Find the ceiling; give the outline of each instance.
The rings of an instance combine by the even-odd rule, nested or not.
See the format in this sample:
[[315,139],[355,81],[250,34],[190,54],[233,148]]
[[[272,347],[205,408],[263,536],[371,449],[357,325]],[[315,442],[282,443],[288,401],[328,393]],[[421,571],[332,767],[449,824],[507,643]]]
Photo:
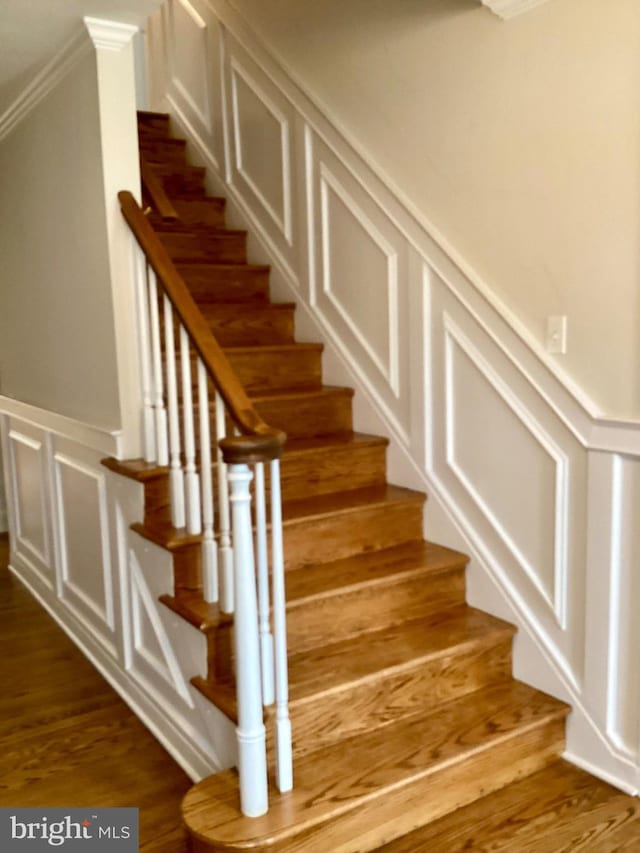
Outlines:
[[0,116],[42,67],[70,40],[80,27],[84,16],[113,20],[140,26],[152,11],[160,4],[161,0],[0,0]]

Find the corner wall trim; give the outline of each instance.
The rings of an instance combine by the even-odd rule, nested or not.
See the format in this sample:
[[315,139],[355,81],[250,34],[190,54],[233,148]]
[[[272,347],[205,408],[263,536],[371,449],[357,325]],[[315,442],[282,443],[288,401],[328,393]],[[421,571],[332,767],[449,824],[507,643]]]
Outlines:
[[74,35],[37,74],[0,117],[0,141],[6,137],[58,84],[80,60],[84,56],[91,50],[91,42],[87,39],[85,29],[78,30]]

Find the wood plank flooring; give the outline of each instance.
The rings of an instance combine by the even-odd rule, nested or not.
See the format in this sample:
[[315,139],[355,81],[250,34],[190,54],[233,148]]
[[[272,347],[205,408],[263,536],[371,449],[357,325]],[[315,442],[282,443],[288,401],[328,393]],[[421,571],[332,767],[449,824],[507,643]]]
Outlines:
[[189,849],[180,818],[180,802],[192,782],[32,596],[8,571],[8,539],[0,533],[0,632],[2,687],[0,695],[0,806],[131,806],[140,808],[140,850],[146,853],[185,853]]

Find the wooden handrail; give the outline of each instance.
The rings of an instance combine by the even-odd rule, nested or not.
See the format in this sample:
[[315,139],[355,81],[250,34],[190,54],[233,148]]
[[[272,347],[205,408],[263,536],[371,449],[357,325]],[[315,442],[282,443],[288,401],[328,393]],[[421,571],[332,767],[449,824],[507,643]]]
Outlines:
[[177,213],[170,200],[165,192],[161,182],[142,153],[140,153],[140,170],[142,183],[158,214],[166,221],[174,221],[179,218]]
[[279,458],[286,440],[285,433],[266,424],[255,409],[222,349],[197,306],[186,284],[178,272],[169,255],[132,195],[129,191],[120,191],[118,197],[122,212],[147,260],[180,319],[207,372],[221,396],[232,418],[242,435],[225,439],[225,455],[232,457],[234,462],[250,464],[257,461],[267,461]]

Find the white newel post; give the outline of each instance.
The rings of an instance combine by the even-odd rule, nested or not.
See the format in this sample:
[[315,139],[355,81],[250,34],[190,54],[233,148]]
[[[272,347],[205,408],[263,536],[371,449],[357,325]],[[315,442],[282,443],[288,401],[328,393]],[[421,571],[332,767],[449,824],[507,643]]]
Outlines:
[[258,614],[252,530],[250,485],[253,475],[246,464],[230,464],[228,477],[231,488],[231,496],[234,566],[236,669],[238,717],[237,735],[241,809],[244,815],[256,817],[268,812],[268,801],[265,727],[263,720]]

